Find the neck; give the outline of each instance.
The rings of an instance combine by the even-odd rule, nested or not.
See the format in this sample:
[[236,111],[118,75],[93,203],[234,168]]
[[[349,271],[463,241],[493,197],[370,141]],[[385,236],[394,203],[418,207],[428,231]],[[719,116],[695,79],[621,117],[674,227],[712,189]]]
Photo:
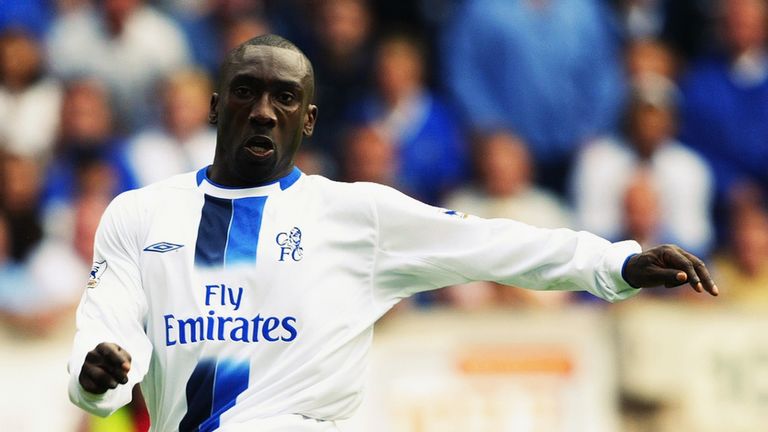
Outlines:
[[246,188],[262,186],[268,184],[278,181],[292,173],[295,165],[291,164],[284,169],[269,175],[248,178],[244,178],[236,173],[222,168],[222,164],[215,162],[207,169],[207,177],[215,184],[230,188]]

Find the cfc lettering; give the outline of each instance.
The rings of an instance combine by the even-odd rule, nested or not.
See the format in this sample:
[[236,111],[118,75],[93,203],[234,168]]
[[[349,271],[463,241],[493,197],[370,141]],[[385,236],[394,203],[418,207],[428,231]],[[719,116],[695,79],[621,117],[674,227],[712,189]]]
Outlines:
[[243,317],[217,316],[215,311],[211,310],[206,317],[190,317],[178,318],[171,314],[164,315],[166,346],[182,345],[204,341],[230,341],[247,343],[268,342],[290,342],[296,339],[298,334],[296,327],[297,319],[291,316],[282,318],[271,316],[263,316],[259,314],[250,318]]

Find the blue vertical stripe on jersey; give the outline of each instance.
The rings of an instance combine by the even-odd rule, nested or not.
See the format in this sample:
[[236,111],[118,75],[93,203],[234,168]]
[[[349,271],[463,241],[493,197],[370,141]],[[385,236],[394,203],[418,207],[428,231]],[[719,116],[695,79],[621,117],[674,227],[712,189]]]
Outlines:
[[208,359],[200,362],[193,371],[186,385],[186,391],[187,411],[179,425],[179,432],[197,432],[200,424],[211,416],[213,403],[213,393],[216,376],[216,365],[213,360]]
[[239,263],[255,263],[264,206],[267,199],[266,196],[253,197],[236,199],[232,202],[233,210],[233,214],[228,236],[225,260],[225,265],[229,265]]
[[216,430],[220,425],[220,418],[223,413],[236,404],[236,397],[248,387],[250,366],[248,361],[238,363],[227,360],[222,360],[215,363],[209,359],[200,362],[192,373],[186,387],[187,411],[179,426],[179,432],[207,432]]
[[220,425],[220,418],[222,414],[235,405],[237,396],[248,388],[249,377],[250,373],[250,366],[249,362],[237,363],[225,360],[217,363],[215,381],[213,391],[213,401],[211,417],[203,422],[200,426],[200,432],[215,431]]
[[228,199],[223,199],[205,195],[205,200],[202,211],[195,251],[195,264],[199,266],[222,266],[224,261],[229,229],[230,224],[233,212],[232,201]]

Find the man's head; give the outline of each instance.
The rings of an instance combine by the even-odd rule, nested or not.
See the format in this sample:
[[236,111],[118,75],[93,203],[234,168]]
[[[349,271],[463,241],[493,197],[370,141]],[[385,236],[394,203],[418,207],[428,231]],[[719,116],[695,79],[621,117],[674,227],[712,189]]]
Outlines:
[[722,33],[726,46],[734,57],[738,56],[752,50],[760,49],[766,45],[766,19],[768,11],[765,0],[720,0]]
[[634,148],[643,159],[649,159],[659,147],[663,145],[675,134],[677,109],[677,105],[680,98],[678,89],[672,81],[662,76],[653,74],[641,74],[634,79],[630,93],[626,115],[626,124],[629,140]]
[[213,90],[211,81],[205,72],[193,69],[184,69],[173,72],[164,82],[163,97],[163,118],[165,126],[175,137],[183,141],[203,129],[207,128],[207,119],[209,112],[209,98]]
[[507,130],[500,129],[478,138],[475,148],[475,163],[482,187],[487,194],[496,197],[509,197],[526,191],[531,185],[534,174],[534,166],[527,145],[522,138]]
[[294,166],[294,157],[303,138],[312,136],[317,114],[317,107],[311,104],[314,91],[314,77],[312,65],[300,49],[282,37],[274,35],[264,35],[249,40],[232,50],[226,57],[222,65],[218,92],[213,94],[209,114],[209,122],[217,125],[217,144],[215,158],[209,174],[213,181],[229,186],[250,186],[278,179],[288,174]]

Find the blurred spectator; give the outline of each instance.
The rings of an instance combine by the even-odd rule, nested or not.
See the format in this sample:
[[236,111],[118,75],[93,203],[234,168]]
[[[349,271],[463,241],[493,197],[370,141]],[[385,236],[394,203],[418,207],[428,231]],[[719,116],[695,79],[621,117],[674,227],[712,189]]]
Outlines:
[[53,13],[52,9],[54,5],[52,0],[3,0],[0,4],[0,31],[8,29],[24,29],[28,31],[36,37],[43,36],[48,27]]
[[233,19],[231,23],[226,28],[223,37],[223,49],[220,54],[226,53],[237,47],[242,43],[254,37],[261,35],[270,33],[270,26],[268,22],[262,18],[257,16],[247,16]]
[[670,80],[675,80],[678,74],[679,62],[677,58],[663,42],[653,39],[640,39],[629,42],[625,49],[625,59],[627,74],[631,81],[641,76],[652,74],[658,75],[666,78]]
[[[533,184],[534,166],[525,143],[518,137],[506,131],[500,130],[481,138],[475,148],[475,163],[479,181],[476,185],[463,188],[450,195],[445,202],[445,207],[485,218],[507,218],[545,228],[561,228],[571,226],[570,214],[564,204],[553,194]],[[571,296],[570,292],[540,292],[505,286],[488,282],[478,282],[448,288],[445,295],[453,306],[468,309],[491,306],[544,306],[553,307],[565,305]]]
[[397,178],[399,185],[421,200],[435,205],[449,191],[465,178],[466,164],[466,150],[454,115],[448,107],[426,87],[424,80],[425,76],[424,50],[418,41],[402,34],[386,37],[379,43],[375,52],[375,66],[374,70],[375,92],[351,108],[353,121],[374,125],[390,138],[396,149],[398,164]]
[[619,14],[627,37],[631,40],[635,39],[654,38],[660,36],[664,26],[666,17],[666,8],[667,0],[619,0]]
[[30,287],[31,283],[26,265],[22,262],[13,259],[11,255],[11,234],[9,225],[5,215],[0,212],[0,319],[17,327],[24,327],[23,312],[27,304],[35,300]]
[[0,34],[0,140],[3,144],[3,149],[17,155],[45,160],[49,157],[58,124],[58,114],[61,102],[61,90],[58,82],[47,76],[43,68],[43,52],[37,41],[24,31],[6,30]]
[[322,117],[308,145],[330,156],[336,167],[340,167],[343,155],[341,150],[347,113],[352,102],[358,101],[361,95],[365,94],[370,75],[371,63],[370,40],[372,36],[372,19],[367,0],[316,0],[309,3],[313,36],[310,45],[306,47],[306,52],[313,64],[316,78],[315,99]]
[[308,175],[322,175],[328,177],[331,171],[326,157],[315,150],[302,146],[298,151],[295,158],[295,164],[301,171]]
[[209,104],[213,90],[211,81],[204,72],[196,70],[181,70],[170,75],[163,83],[161,125],[141,132],[129,139],[125,152],[130,170],[139,187],[164,179],[173,175],[204,167],[212,163],[216,141],[216,132],[208,123]]
[[725,220],[725,209],[731,193],[740,183],[747,182],[755,183],[764,191],[768,191],[768,128],[768,57],[766,53],[766,3],[762,0],[721,0],[722,11],[721,28],[723,44],[719,53],[701,59],[692,66],[681,84],[684,97],[681,135],[683,142],[700,151],[712,166],[715,174],[720,222]]
[[563,191],[572,159],[580,143],[615,128],[622,99],[623,87],[617,37],[610,32],[609,15],[600,0],[566,0],[552,1],[530,0],[469,0],[456,14],[443,42],[444,74],[446,84],[453,93],[473,131],[481,133],[488,128],[506,128],[520,135],[530,147],[536,164],[539,181],[559,192]]
[[57,17],[47,38],[49,60],[54,71],[62,77],[69,79],[85,76],[95,76],[107,82],[115,97],[118,118],[122,126],[133,127],[149,122],[153,117],[151,102],[156,80],[187,62],[189,56],[187,44],[181,31],[174,22],[150,6],[144,4],[144,0],[102,0],[96,9],[86,6]]
[[464,187],[449,195],[445,202],[445,207],[487,218],[510,218],[524,223],[546,228],[560,228],[573,226],[568,209],[557,196],[533,184],[535,168],[526,145],[520,138],[509,132],[501,130],[483,137],[475,146],[475,164],[479,182],[474,185]]
[[724,299],[734,304],[765,309],[768,308],[768,210],[764,196],[757,189],[747,190],[732,202],[729,215],[729,246],[714,258],[713,267],[718,286],[723,288]]
[[160,0],[156,2],[160,8],[169,13],[179,24],[187,39],[195,65],[212,75],[216,75],[224,53],[228,52],[233,46],[231,40],[234,34],[251,34],[242,41],[257,35],[269,33],[270,25],[267,15],[265,0]]
[[635,40],[646,39],[655,39],[664,41],[679,55],[686,59],[701,53],[711,45],[713,38],[713,32],[712,23],[714,19],[716,0],[696,0],[690,1],[668,0],[609,0],[615,7],[620,28],[625,39],[630,43]]
[[652,173],[641,167],[628,182],[622,198],[622,233],[620,237],[637,241],[644,249],[662,244],[668,236],[663,231],[662,218],[660,204],[660,197],[653,180]]
[[33,159],[25,158],[10,154],[0,154],[0,210],[4,211],[9,228],[10,236],[10,256],[17,261],[21,261],[25,259],[32,248],[38,243],[42,236],[38,205],[41,186],[41,169],[39,163]]
[[621,136],[603,138],[590,143],[580,154],[574,169],[572,188],[579,223],[582,228],[614,240],[622,239],[622,202],[634,175],[641,169],[647,170],[654,190],[658,193],[662,235],[655,239],[660,242],[675,242],[699,255],[706,256],[713,241],[710,213],[712,186],[711,171],[703,159],[674,139],[676,119],[677,89],[671,81],[660,76],[648,75],[638,78],[632,90],[626,113],[625,130]]
[[58,320],[71,317],[87,282],[93,258],[93,239],[102,214],[109,201],[105,197],[95,196],[82,196],[75,204],[75,213],[74,235],[68,240],[46,237],[29,256],[28,267],[32,283],[24,288],[34,293],[35,302],[28,302],[25,313],[49,317],[49,325],[54,326]]
[[[372,127],[363,126],[349,130],[345,141],[343,175],[344,180],[353,182],[358,181],[373,182],[398,187],[397,180],[398,163],[394,144],[383,132]],[[404,190],[407,194],[409,191]]]
[[110,198],[123,191],[135,187],[135,181],[130,174],[127,161],[122,153],[124,142],[114,132],[112,113],[110,107],[108,90],[97,80],[78,80],[67,84],[61,112],[61,125],[55,158],[46,171],[42,197],[41,206],[46,234],[50,236],[71,237],[73,214],[73,203],[78,196],[84,194],[100,195]]

